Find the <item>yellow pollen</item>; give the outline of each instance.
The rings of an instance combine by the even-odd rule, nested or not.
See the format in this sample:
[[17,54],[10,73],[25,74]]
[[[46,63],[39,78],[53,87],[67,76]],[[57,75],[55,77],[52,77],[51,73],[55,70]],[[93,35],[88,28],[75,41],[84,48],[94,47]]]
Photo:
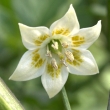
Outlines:
[[67,36],[71,33],[70,32],[68,29],[62,28],[60,29],[55,29],[52,33],[52,35],[59,34]]
[[61,70],[61,65],[58,65],[58,69],[57,70],[53,68],[51,64],[47,64],[47,73],[53,78],[58,78],[59,74],[60,76]]
[[44,60],[40,58],[38,61],[37,63],[36,61],[35,67],[39,68],[40,67],[41,67],[45,60]]
[[77,47],[84,43],[85,41],[84,37],[77,36],[73,36],[72,39],[72,40],[74,47]]
[[37,50],[33,52],[32,55],[32,60],[31,65],[37,68],[41,67],[43,64],[45,60],[44,60],[41,58],[39,52],[38,54],[38,50]]
[[38,37],[37,36],[37,40],[36,38],[34,42],[37,46],[40,46],[43,42],[45,40],[50,36],[46,34]]

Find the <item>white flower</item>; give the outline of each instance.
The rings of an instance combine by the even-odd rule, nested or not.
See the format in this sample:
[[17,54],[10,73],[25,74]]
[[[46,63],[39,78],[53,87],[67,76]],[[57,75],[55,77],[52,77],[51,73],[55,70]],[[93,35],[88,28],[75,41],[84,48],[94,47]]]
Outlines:
[[20,61],[16,69],[12,75],[9,79],[17,81],[24,81],[36,78],[37,77],[41,76],[42,82],[42,83],[50,98],[54,96],[61,90],[65,83],[68,77],[68,73],[79,75],[91,75],[95,74],[99,72],[98,69],[96,62],[90,51],[86,50],[97,39],[100,33],[101,29],[101,21],[98,21],[98,22],[95,26],[87,28],[80,29],[77,17],[74,9],[72,5],[70,5],[70,7],[66,14],[60,19],[56,21],[50,26],[50,30],[46,27],[42,26],[38,27],[29,27],[20,23],[19,24],[21,34],[23,43],[24,45],[28,50],[23,56]]

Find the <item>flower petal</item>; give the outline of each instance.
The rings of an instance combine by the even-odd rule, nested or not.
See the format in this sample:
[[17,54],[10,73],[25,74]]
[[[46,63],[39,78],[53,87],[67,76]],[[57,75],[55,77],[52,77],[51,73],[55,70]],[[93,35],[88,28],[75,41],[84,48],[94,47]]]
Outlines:
[[79,31],[79,23],[74,9],[72,5],[73,4],[71,4],[69,9],[65,15],[60,19],[56,21],[51,25],[50,30],[52,33],[52,35],[59,34],[67,36],[72,32],[75,33],[78,31]]
[[[49,73],[47,73],[47,72],[42,75],[42,83],[49,96],[49,98],[51,98],[55,96],[62,88],[64,85],[68,77],[68,72],[66,67],[65,69],[64,65],[61,69],[61,71],[59,75],[58,76],[57,78],[56,75],[54,76]],[[56,74],[55,72],[54,74]]]
[[67,60],[67,65],[69,69],[69,72],[73,74],[82,75],[91,75],[95,74],[99,72],[98,69],[96,62],[90,51],[86,50],[78,51],[80,50],[75,50],[73,51],[74,61],[72,63],[68,61]]
[[36,52],[38,51],[27,51],[22,57],[16,69],[12,75],[9,79],[17,81],[24,81],[28,80],[33,79],[42,75],[42,73],[44,73],[45,68],[45,64],[43,58],[42,61],[38,53]]
[[32,50],[38,48],[42,43],[45,39],[49,37],[49,29],[45,27],[41,26],[42,27],[29,27],[23,24],[19,23],[20,33],[21,31],[22,40],[24,45],[27,49]]
[[98,21],[98,22],[95,26],[87,28],[80,29],[78,33],[77,33],[73,36],[72,36],[71,40],[72,38],[72,46],[81,49],[79,48],[86,49],[90,46],[90,45],[94,43],[94,40],[95,42],[98,38],[100,34],[101,30],[101,21]]

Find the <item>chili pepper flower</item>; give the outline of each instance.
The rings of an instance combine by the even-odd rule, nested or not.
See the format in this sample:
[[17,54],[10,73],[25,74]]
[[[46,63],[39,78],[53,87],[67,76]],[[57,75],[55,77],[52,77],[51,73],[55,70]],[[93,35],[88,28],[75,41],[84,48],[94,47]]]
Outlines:
[[74,9],[72,5],[73,4],[71,4],[66,14],[60,19],[54,22],[50,27],[50,30],[46,27],[42,26],[36,27],[29,27],[23,24],[19,23],[19,26],[22,38],[22,41],[24,45],[28,50],[29,51],[25,52],[20,61],[16,69],[12,75],[9,79],[17,81],[24,81],[33,79],[38,77],[41,76],[41,80],[44,87],[50,98],[51,98],[57,94],[62,88],[67,80],[69,73],[79,75],[92,75],[98,73],[98,67],[94,58],[89,50],[87,50],[97,39],[99,36],[101,29],[101,21],[100,21],[95,25],[91,27],[85,28],[80,29],[78,20]]

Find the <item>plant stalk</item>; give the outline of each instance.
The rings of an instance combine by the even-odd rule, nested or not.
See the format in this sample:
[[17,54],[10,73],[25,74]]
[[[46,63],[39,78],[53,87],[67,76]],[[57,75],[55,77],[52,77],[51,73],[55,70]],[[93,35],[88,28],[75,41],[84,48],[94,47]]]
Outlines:
[[62,92],[62,94],[64,102],[66,109],[67,110],[71,110],[70,104],[68,98],[65,88],[66,87],[63,87]]
[[25,110],[20,103],[9,89],[1,78],[0,79],[0,110]]

